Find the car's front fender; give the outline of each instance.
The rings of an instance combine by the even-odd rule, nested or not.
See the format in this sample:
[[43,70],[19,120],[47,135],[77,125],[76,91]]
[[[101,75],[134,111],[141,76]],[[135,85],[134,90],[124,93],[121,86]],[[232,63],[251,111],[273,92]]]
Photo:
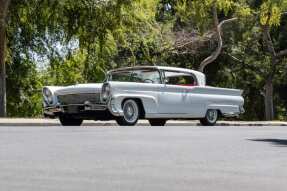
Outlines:
[[123,116],[123,113],[122,106],[125,100],[130,99],[140,100],[144,108],[145,113],[151,114],[153,113],[157,113],[158,111],[158,101],[156,97],[150,95],[132,94],[113,94],[109,102],[109,109],[111,113],[115,116]]

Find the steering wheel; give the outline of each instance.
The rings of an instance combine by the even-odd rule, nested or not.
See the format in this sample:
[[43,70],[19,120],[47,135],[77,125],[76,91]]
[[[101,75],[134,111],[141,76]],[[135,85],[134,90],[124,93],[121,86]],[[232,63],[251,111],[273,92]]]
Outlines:
[[150,79],[144,79],[143,81],[146,83],[154,83],[154,81]]

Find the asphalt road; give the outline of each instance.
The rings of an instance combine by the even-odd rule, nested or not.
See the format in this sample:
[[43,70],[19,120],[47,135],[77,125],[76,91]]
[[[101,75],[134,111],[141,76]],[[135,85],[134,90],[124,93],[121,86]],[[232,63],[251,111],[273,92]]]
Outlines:
[[150,191],[233,191],[258,191],[266,190],[287,191],[287,127],[168,127],[24,127],[0,127],[0,191],[7,191]]

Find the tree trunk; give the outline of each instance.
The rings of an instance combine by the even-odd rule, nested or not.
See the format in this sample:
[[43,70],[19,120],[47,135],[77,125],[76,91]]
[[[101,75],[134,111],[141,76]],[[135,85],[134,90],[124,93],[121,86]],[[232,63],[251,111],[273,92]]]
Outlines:
[[11,0],[0,0],[0,117],[6,117],[6,77],[5,60],[5,56],[6,36],[6,29],[5,31],[6,22],[5,20],[8,13],[8,8],[10,4]]
[[274,119],[274,113],[273,96],[273,92],[274,90],[273,85],[273,81],[272,77],[270,77],[266,80],[265,87],[265,117],[267,121],[270,121]]
[[269,27],[270,16],[269,16],[266,23],[268,24],[262,26],[263,36],[263,41],[267,49],[267,50],[272,58],[272,66],[269,72],[267,79],[265,83],[265,118],[268,122],[269,121],[274,119],[274,113],[273,94],[274,89],[273,86],[273,79],[276,72],[276,70],[278,62],[278,57],[276,52],[274,46],[270,33],[270,25]]
[[5,24],[4,19],[1,19],[0,17],[0,117],[6,117],[6,78],[5,61]]

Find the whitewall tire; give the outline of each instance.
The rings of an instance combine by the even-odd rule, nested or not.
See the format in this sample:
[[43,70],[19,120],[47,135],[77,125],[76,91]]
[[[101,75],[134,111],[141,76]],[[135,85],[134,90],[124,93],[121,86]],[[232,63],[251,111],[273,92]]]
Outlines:
[[205,118],[201,119],[200,121],[202,125],[207,126],[214,126],[216,123],[218,119],[219,115],[219,114],[218,110],[211,109],[207,111]]
[[127,99],[123,104],[123,116],[116,119],[117,123],[122,126],[132,126],[136,125],[140,116],[140,109],[138,104],[135,100],[131,99]]

